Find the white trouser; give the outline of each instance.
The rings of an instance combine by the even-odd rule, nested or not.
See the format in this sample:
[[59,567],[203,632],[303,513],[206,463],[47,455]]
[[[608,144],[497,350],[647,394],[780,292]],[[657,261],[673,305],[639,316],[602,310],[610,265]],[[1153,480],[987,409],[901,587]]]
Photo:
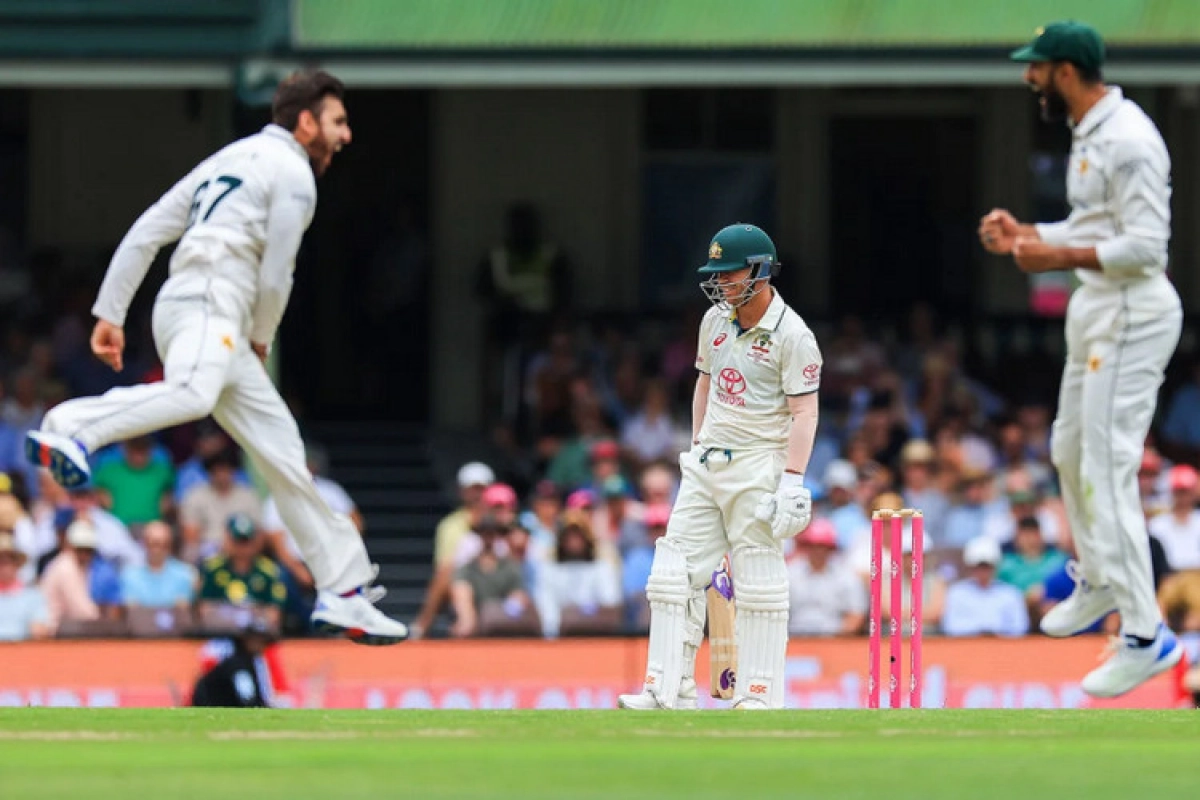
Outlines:
[[74,399],[56,406],[44,418],[43,429],[78,439],[90,452],[109,444],[200,419],[210,414],[249,455],[256,469],[261,473],[287,527],[291,531],[318,588],[343,593],[370,582],[374,576],[363,541],[348,517],[334,513],[319,495],[307,466],[298,426],[237,322],[218,313],[212,295],[177,300],[158,299],[153,310],[153,333],[165,375],[163,382],[109,390],[104,396]]
[[1066,322],[1067,358],[1052,435],[1052,459],[1057,469],[1082,571],[1093,585],[1111,585],[1125,634],[1153,639],[1161,618],[1154,591],[1147,530],[1138,492],[1137,473],[1166,367],[1180,339],[1182,314],[1179,297],[1165,275],[1110,291],[1082,286],[1070,300]]
[[688,557],[690,585],[700,589],[706,588],[725,554],[740,545],[763,547],[782,553],[782,544],[773,538],[769,524],[754,518],[755,507],[763,495],[776,491],[787,458],[784,451],[727,451],[697,446],[680,456],[681,484],[665,535]]
[[[648,593],[653,592],[646,688],[673,707],[681,676],[692,675],[692,663],[705,617],[704,591],[726,552],[734,551],[734,585],[738,611],[735,625],[739,651],[739,673],[754,677],[762,700],[774,708],[783,706],[783,654],[786,648],[787,602],[786,584],[781,598],[777,597],[778,574],[786,574],[780,541],[774,540],[768,524],[756,519],[753,512],[763,494],[775,491],[786,457],[782,451],[738,451],[710,450],[698,446],[680,456],[682,483],[665,535],[657,546]],[[743,681],[738,682],[739,697],[744,693]],[[741,553],[754,554],[744,562]],[[745,593],[746,611],[740,606]],[[737,570],[743,567],[745,582]]]

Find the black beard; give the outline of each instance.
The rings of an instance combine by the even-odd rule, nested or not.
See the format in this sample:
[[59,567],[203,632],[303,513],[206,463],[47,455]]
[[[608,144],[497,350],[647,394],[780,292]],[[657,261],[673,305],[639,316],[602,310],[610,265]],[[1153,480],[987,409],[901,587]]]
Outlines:
[[1068,114],[1068,108],[1064,98],[1056,92],[1050,91],[1046,91],[1041,93],[1046,102],[1040,109],[1042,119],[1048,123],[1060,123],[1066,121]]

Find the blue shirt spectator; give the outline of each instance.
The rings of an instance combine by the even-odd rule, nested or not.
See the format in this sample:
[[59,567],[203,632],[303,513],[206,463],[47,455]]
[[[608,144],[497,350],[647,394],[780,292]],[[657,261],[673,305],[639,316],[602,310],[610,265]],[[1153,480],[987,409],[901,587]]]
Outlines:
[[113,562],[103,557],[97,553],[91,563],[88,576],[90,593],[93,600],[98,606],[115,606],[122,604],[121,583],[119,570]]
[[172,536],[170,528],[162,522],[152,522],[147,525],[143,534],[147,564],[126,567],[121,575],[121,589],[125,605],[159,609],[189,605],[194,597],[198,573],[193,567],[171,556]]
[[968,544],[964,552],[964,563],[970,572],[970,576],[951,585],[947,592],[942,621],[942,632],[948,636],[974,636],[989,635],[1009,637],[1023,636],[1030,629],[1028,612],[1022,592],[1013,587],[994,580],[996,568],[1001,558],[1000,546],[991,539],[977,537]]

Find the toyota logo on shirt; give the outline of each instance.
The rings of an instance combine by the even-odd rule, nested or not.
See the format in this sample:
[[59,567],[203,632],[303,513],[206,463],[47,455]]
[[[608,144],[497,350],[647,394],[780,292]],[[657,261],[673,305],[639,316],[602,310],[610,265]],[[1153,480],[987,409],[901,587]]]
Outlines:
[[717,399],[726,404],[744,407],[745,401],[740,395],[746,391],[746,381],[743,375],[736,369],[728,367],[721,370],[717,377]]

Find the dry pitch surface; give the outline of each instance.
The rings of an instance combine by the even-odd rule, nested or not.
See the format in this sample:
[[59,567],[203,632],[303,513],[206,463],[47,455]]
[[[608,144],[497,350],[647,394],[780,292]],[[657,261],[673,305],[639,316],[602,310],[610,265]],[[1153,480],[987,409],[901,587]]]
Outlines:
[[1061,799],[1077,792],[1085,798],[1195,798],[1200,790],[1200,711],[927,711],[905,712],[811,711],[740,714],[729,712],[642,714],[612,712],[398,711],[277,711],[0,709],[0,799],[81,798],[88,800],[147,800],[195,798],[472,798],[922,798]]

